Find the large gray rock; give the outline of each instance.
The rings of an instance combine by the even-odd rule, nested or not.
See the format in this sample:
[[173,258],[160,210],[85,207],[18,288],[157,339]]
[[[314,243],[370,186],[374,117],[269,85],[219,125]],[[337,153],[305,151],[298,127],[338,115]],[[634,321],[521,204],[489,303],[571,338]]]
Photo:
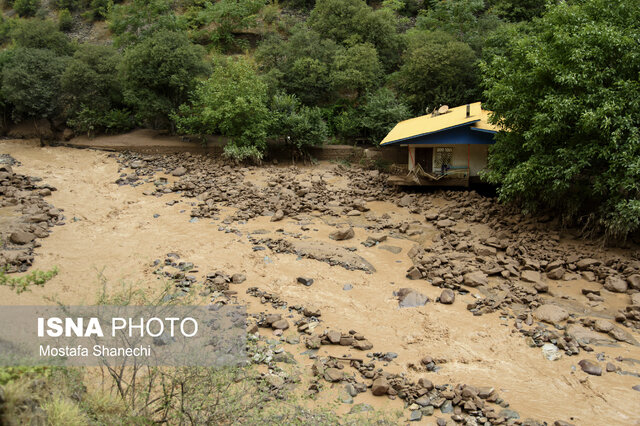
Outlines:
[[537,308],[533,313],[534,317],[540,321],[546,322],[552,324],[558,323],[567,319],[569,315],[567,311],[563,308],[556,305],[549,304],[545,304]]

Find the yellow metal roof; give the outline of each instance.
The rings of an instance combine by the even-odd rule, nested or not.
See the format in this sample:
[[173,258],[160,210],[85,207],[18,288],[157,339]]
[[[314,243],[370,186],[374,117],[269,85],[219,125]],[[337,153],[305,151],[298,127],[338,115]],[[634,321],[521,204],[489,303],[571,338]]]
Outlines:
[[482,110],[480,101],[475,103],[469,104],[470,113],[467,117],[467,105],[449,109],[446,113],[434,116],[430,114],[406,120],[398,123],[382,141],[379,145],[383,145],[432,133],[468,124],[481,130],[498,131],[498,128],[488,122],[489,111]]

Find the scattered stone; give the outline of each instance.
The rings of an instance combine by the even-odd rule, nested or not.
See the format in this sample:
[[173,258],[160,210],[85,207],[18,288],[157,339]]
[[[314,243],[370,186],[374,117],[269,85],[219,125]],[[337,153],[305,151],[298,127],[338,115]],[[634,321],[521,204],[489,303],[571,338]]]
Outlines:
[[582,370],[588,374],[592,375],[601,376],[602,374],[602,368],[593,362],[585,359],[583,359],[578,363]]
[[550,361],[553,361],[558,360],[562,357],[562,353],[561,352],[557,346],[551,343],[547,343],[542,346],[542,353],[545,358]]
[[240,273],[237,273],[232,276],[231,281],[234,284],[240,284],[246,281],[246,277],[245,275]]
[[608,276],[605,280],[604,288],[612,292],[616,292],[621,293],[627,291],[627,282],[618,276]]
[[29,243],[31,242],[36,238],[34,234],[29,232],[19,231],[17,231],[10,234],[9,240],[14,244],[20,245],[24,245]]
[[443,304],[450,304],[454,303],[455,299],[455,294],[453,290],[449,289],[443,289],[439,297],[439,302]]
[[354,229],[350,227],[346,229],[339,229],[333,232],[329,235],[329,239],[330,238],[337,241],[352,239],[355,235]]
[[487,275],[481,271],[474,271],[476,272],[471,272],[464,274],[463,281],[466,286],[472,287],[476,287],[488,284]]
[[401,288],[397,294],[400,308],[406,308],[424,306],[429,301],[428,297],[412,289],[406,288]]
[[381,377],[380,377],[373,382],[371,389],[373,395],[376,396],[381,396],[387,394],[387,393],[389,389],[389,384],[385,378]]
[[315,281],[311,278],[298,277],[297,280],[297,282],[305,286],[311,286],[314,282]]
[[533,314],[538,320],[552,324],[556,324],[566,320],[569,316],[568,312],[563,308],[556,305],[549,304],[545,304],[537,308],[533,313]]
[[184,167],[181,166],[176,168],[171,172],[172,176],[179,177],[183,176],[187,173],[187,169]]

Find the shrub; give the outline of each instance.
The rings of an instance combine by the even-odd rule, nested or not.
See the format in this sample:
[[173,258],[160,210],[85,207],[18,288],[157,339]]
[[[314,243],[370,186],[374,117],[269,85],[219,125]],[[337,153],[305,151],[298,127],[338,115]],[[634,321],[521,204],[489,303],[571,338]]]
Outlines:
[[58,14],[58,26],[61,31],[66,32],[70,31],[73,27],[73,17],[68,9],[61,9]]
[[13,7],[14,9],[20,17],[27,17],[34,16],[40,5],[40,0],[15,0],[13,3]]

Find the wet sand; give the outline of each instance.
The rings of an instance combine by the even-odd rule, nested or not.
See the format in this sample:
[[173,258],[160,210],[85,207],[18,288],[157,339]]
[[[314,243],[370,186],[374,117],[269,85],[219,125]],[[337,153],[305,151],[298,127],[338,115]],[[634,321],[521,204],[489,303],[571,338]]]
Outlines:
[[[203,219],[189,223],[192,201],[171,193],[162,197],[142,196],[153,184],[119,187],[113,183],[118,177],[118,163],[105,152],[55,147],[39,148],[34,143],[6,141],[0,144],[0,152],[10,154],[23,164],[14,171],[40,177],[58,189],[47,201],[65,211],[66,225],[56,227],[37,250],[33,269],[59,268],[59,274],[44,286],[18,295],[9,288],[0,288],[0,298],[12,305],[49,304],[58,300],[67,304],[93,303],[104,282],[110,291],[127,282],[151,292],[158,291],[163,283],[153,272],[152,262],[172,251],[197,265],[201,273],[221,271],[246,274],[247,282],[232,287],[252,311],[274,310],[243,293],[249,286],[277,294],[292,304],[318,307],[322,312],[320,327],[343,331],[353,329],[365,335],[377,352],[396,352],[399,356],[384,369],[393,372],[404,372],[413,377],[427,377],[436,384],[453,383],[495,387],[522,419],[532,418],[549,422],[560,419],[579,425],[640,424],[640,393],[631,389],[640,378],[608,372],[601,377],[589,376],[576,365],[583,358],[595,360],[595,353],[604,352],[608,361],[618,356],[640,359],[640,347],[622,343],[615,347],[594,347],[594,352],[547,362],[538,348],[530,348],[513,328],[513,319],[504,319],[497,313],[475,317],[465,309],[478,288],[463,296],[457,295],[453,306],[433,302],[442,290],[422,280],[412,281],[404,277],[412,263],[406,253],[417,241],[428,245],[434,228],[406,210],[386,202],[367,203],[375,215],[389,213],[395,221],[421,221],[424,233],[413,238],[389,238],[384,244],[402,248],[398,255],[376,247],[366,248],[360,244],[369,234],[362,227],[364,217],[320,217],[305,215],[304,225],[311,229],[303,233],[318,241],[354,248],[377,269],[373,274],[350,270],[290,254],[276,254],[268,250],[254,252],[246,234],[261,229],[270,232],[260,237],[276,237],[275,230],[281,228],[290,233],[301,233],[301,222],[290,218],[274,223],[264,216],[244,224],[232,224],[243,236],[217,231],[222,219],[233,211],[223,208],[219,220]],[[600,284],[571,281],[550,284],[550,295],[577,313],[580,309],[594,317],[579,289],[590,285],[602,289]],[[403,287],[414,288],[432,299],[425,307],[401,309],[392,293]],[[365,402],[381,408],[402,409],[402,402],[366,394],[355,396],[355,403]],[[610,318],[629,296],[603,292],[607,309],[598,311],[600,316]],[[339,222],[355,224],[355,238],[345,241],[331,241],[328,236]],[[444,361],[437,372],[414,372],[407,364],[417,364],[425,354]],[[365,356],[349,348],[322,346],[318,354]],[[268,179],[259,169],[246,177],[258,186]],[[304,169],[304,173],[328,172],[334,165],[326,163]],[[311,288],[298,284],[295,278],[302,275],[316,279]],[[490,235],[488,227],[476,224],[469,226],[473,233]],[[640,372],[640,364],[616,363],[624,370]],[[337,192],[346,183],[338,179],[331,181]],[[422,418],[421,424],[435,424],[434,416]],[[343,285],[352,284],[353,290],[343,291]],[[301,344],[292,353],[305,351]],[[170,200],[180,201],[172,206],[165,205]],[[347,404],[339,409],[349,411]],[[303,363],[312,363],[298,356]]]

